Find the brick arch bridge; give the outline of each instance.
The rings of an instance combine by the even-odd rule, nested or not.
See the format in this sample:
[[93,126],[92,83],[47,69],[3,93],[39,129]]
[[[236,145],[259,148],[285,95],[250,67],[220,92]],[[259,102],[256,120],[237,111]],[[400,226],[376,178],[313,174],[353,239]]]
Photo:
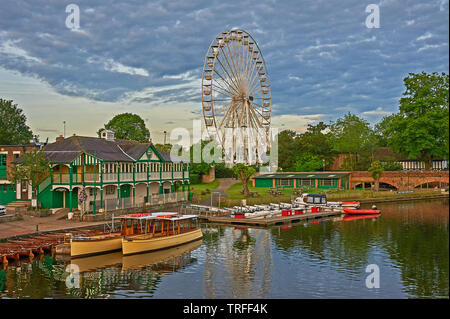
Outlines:
[[[435,182],[440,183],[444,186],[448,186],[449,182],[449,171],[386,171],[383,172],[379,181],[393,186],[399,190],[405,190],[412,189],[423,184]],[[363,183],[363,182],[370,183],[374,181],[369,172],[365,171],[350,172],[350,188],[354,189],[356,185]]]

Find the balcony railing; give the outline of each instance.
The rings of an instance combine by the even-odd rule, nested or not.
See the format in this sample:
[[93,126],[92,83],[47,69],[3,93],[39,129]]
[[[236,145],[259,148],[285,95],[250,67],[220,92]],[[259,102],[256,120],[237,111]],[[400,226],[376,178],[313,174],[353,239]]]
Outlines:
[[[70,174],[66,173],[53,173],[53,183],[56,184],[69,184],[70,182]],[[80,174],[72,174],[72,184],[82,183],[82,175]]]
[[[53,184],[70,184],[70,174],[66,173],[53,173]],[[88,183],[101,183],[101,173],[84,173],[84,181]],[[103,183],[117,182],[118,178],[118,173],[103,173]],[[119,176],[121,182],[128,182],[133,181],[133,173],[120,173]],[[140,172],[135,174],[135,181],[147,181],[147,172]],[[81,173],[74,174],[72,176],[72,184],[78,184],[83,182]],[[160,172],[150,172],[148,175],[150,181],[160,181]],[[162,172],[161,176],[163,180],[168,180],[172,179],[172,172]],[[183,172],[173,172],[173,179],[183,179]],[[188,178],[188,173],[186,170],[184,173],[184,177]]]

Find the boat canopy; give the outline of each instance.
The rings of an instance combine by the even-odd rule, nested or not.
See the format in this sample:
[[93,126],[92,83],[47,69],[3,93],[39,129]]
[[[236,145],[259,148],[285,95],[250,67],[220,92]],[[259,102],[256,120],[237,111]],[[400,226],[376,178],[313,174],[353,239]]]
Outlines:
[[159,212],[155,213],[145,213],[131,214],[121,215],[115,218],[124,219],[144,220],[161,219],[174,221],[190,219],[194,219],[197,218],[197,215],[181,215],[177,213],[171,212]]

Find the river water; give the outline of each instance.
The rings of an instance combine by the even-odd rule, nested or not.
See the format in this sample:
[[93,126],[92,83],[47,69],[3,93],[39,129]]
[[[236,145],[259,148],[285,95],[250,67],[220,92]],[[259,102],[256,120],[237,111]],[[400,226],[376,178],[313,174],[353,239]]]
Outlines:
[[45,256],[38,260],[8,266],[0,271],[0,298],[240,298],[449,298],[449,200],[431,200],[377,204],[382,211],[381,217],[350,220],[338,218],[266,229],[203,225],[204,237],[202,241],[160,252],[124,257],[119,253],[73,260],[76,272],[69,279],[66,270],[72,261],[49,256]]

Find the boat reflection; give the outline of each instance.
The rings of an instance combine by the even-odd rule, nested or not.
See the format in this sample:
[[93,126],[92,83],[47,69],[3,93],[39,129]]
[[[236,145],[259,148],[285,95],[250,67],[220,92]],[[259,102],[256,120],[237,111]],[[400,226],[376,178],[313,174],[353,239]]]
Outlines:
[[122,264],[122,252],[114,252],[112,253],[92,256],[88,257],[84,257],[73,259],[71,259],[71,264],[77,265],[80,273],[96,271],[96,270]]
[[129,270],[144,268],[153,265],[169,261],[173,261],[173,266],[177,269],[187,265],[187,263],[182,261],[187,258],[183,258],[185,254],[200,247],[202,243],[202,239],[175,247],[152,252],[127,256],[123,256],[121,252],[117,252],[81,258],[72,259],[70,263],[77,265],[80,273],[91,272],[109,267],[121,265],[122,267],[122,272]]
[[[134,270],[157,264],[166,264],[167,262],[171,262],[168,270],[176,270],[185,266],[192,261],[188,253],[200,247],[202,243],[202,239],[196,241],[171,248],[147,253],[126,256],[122,256],[122,271]],[[166,265],[159,265],[162,267],[156,267],[164,271],[166,267],[163,267]]]
[[373,214],[371,215],[347,215],[343,217],[343,220],[346,221],[350,221],[362,219],[371,219],[375,220],[377,218],[381,216],[381,214],[373,215]]

